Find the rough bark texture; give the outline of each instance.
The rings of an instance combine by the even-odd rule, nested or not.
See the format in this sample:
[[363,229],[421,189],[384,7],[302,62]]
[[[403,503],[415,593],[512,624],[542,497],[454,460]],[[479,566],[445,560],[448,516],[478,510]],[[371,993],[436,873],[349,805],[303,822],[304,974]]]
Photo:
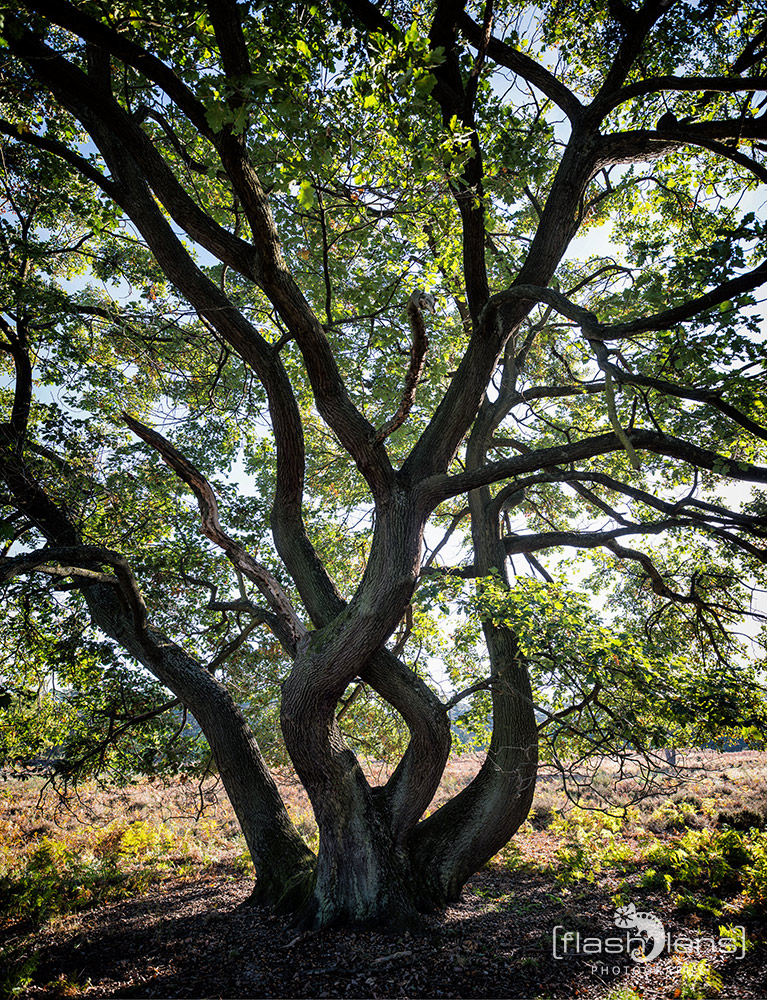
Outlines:
[[[335,718],[336,705],[351,679],[361,674],[379,678],[378,686],[392,686],[397,702],[400,685],[392,658],[377,653],[386,637],[392,633],[411,595],[418,572],[422,526],[403,492],[395,490],[382,510],[364,580],[350,605],[301,644],[290,674],[282,688],[281,724],[288,751],[311,801],[320,832],[314,896],[304,920],[311,927],[338,922],[367,923],[371,922],[410,923],[415,912],[408,861],[403,845],[409,827],[415,823],[438,782],[446,753],[444,738],[435,745],[441,765],[432,762],[427,779],[419,781],[410,762],[423,738],[419,731],[433,723],[416,700],[414,712],[402,703],[415,737],[407,759],[388,793],[370,789],[355,756],[345,742]],[[410,704],[420,687],[410,684]]]

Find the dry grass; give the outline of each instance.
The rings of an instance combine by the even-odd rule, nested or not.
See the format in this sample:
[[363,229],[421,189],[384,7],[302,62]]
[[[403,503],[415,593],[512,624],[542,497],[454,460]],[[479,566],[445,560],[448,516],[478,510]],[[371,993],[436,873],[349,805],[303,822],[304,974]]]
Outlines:
[[[123,841],[130,828],[155,831],[151,836],[173,845],[178,857],[197,862],[228,862],[244,853],[244,845],[234,813],[219,781],[211,777],[201,784],[183,779],[172,783],[144,780],[123,788],[87,785],[65,800],[38,780],[0,782],[0,850],[6,862],[10,854],[20,855],[45,838],[62,842],[77,850],[104,850],[98,846]],[[612,804],[612,811],[628,820],[629,827],[654,833],[727,825],[737,827],[767,827],[767,753],[752,752],[719,754],[697,752],[679,757],[679,766],[656,775],[653,790],[634,804],[625,805],[642,786],[635,773],[624,772],[619,794],[609,795],[610,763],[602,762],[597,783],[580,798],[580,805],[589,809]],[[574,807],[573,799],[564,793],[559,776],[542,770],[530,817],[518,836],[520,840],[550,827],[558,817],[570,815]],[[283,770],[275,776],[292,819],[311,842],[316,836],[316,827],[308,797],[293,773]],[[464,754],[450,761],[428,812],[432,812],[467,785],[482,765],[481,754]],[[381,762],[369,761],[365,766],[370,781],[378,784],[385,781],[391,769]]]

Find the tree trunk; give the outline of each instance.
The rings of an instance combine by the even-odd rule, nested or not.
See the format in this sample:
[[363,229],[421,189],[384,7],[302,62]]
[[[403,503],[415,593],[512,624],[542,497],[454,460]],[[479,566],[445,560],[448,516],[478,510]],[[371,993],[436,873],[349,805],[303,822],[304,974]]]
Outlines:
[[245,718],[227,690],[200,664],[159,631],[149,628],[137,634],[112,588],[100,585],[84,590],[93,622],[148,669],[185,704],[200,726],[211,748],[223,783],[243,832],[256,872],[257,881],[253,896],[254,901],[267,903],[281,910],[293,910],[305,900],[311,887],[315,859],[290,820],[280,794]]
[[[407,493],[395,486],[380,505],[371,552],[363,580],[349,605],[300,644],[293,667],[282,688],[281,724],[287,750],[311,801],[319,829],[320,841],[313,898],[303,915],[303,926],[318,927],[336,923],[408,925],[416,919],[416,908],[405,842],[409,831],[435,790],[450,745],[446,718],[438,722],[434,699],[425,698],[422,682],[409,683],[397,659],[381,650],[407,608],[419,569],[423,517],[415,511]],[[418,775],[410,752],[388,789],[371,789],[353,752],[346,744],[335,717],[337,703],[353,677],[367,675],[404,714],[412,731],[411,748],[429,745],[425,778]]]
[[300,654],[283,688],[281,723],[286,744],[300,778],[310,798],[319,830],[320,843],[312,897],[300,915],[300,925],[308,930],[337,924],[407,926],[416,918],[406,852],[397,845],[386,797],[369,785],[354,753],[346,744],[335,718],[337,695],[323,688],[322,652],[308,650]]
[[[313,879],[314,857],[290,820],[278,790],[245,719],[226,688],[197,661],[158,630],[137,619],[137,610],[111,585],[100,584],[83,587],[82,592],[94,624],[148,670],[183,702],[198,722],[210,746],[247,843],[258,876],[255,898],[280,908],[293,909],[306,898]],[[44,532],[50,544],[75,547],[83,543],[67,514],[50,499],[21,460],[1,462],[0,473],[19,508]]]

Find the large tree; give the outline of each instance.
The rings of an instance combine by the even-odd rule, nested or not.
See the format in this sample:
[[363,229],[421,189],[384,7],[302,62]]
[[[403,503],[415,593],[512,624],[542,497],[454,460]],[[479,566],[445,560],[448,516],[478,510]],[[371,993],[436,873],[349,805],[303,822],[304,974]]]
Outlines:
[[[466,880],[511,838],[530,810],[542,733],[550,757],[688,738],[697,725],[714,730],[759,722],[761,704],[736,632],[764,575],[767,508],[755,484],[766,484],[762,341],[756,294],[767,277],[758,186],[765,181],[767,16],[762,5],[606,0],[531,5],[336,1],[328,9],[286,3],[27,0],[2,4],[3,204],[0,357],[8,375],[0,447],[8,627],[2,643],[22,674],[42,657],[68,692],[99,691],[105,748],[131,726],[185,708],[203,732],[250,847],[260,900],[294,910],[305,925],[411,921],[416,911],[457,898]],[[451,748],[450,709],[466,700],[465,727],[492,718],[486,761],[470,785],[424,820]],[[278,692],[281,739],[314,808],[320,836],[316,858],[292,824],[268,768]],[[398,727],[407,733],[400,760],[383,785],[371,785],[352,747],[374,756],[372,725]],[[427,669],[442,652],[457,694],[440,698]],[[154,731],[156,748],[174,737],[175,723]]]

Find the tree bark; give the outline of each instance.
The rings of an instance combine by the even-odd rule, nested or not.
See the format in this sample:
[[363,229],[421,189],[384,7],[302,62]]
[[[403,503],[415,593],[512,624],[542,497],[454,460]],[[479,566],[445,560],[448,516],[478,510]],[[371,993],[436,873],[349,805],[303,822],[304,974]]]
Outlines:
[[[416,903],[404,837],[417,818],[412,811],[412,801],[419,811],[438,783],[447,749],[446,726],[436,721],[435,709],[423,695],[418,682],[409,685],[398,673],[397,660],[380,651],[410,601],[419,566],[423,523],[406,491],[395,487],[379,507],[374,539],[365,575],[352,601],[336,617],[301,641],[293,667],[282,688],[281,724],[288,752],[312,803],[321,836],[313,897],[302,915],[303,927],[319,927],[338,923],[408,925],[416,919]],[[389,789],[371,789],[355,756],[345,742],[335,717],[337,703],[350,680],[361,674],[371,677],[410,717],[416,748],[433,731],[437,736],[436,753],[431,755],[426,779],[419,784],[413,772],[412,753]],[[411,803],[403,803],[400,788],[417,790]]]
[[493,733],[485,762],[472,782],[416,828],[411,843],[411,856],[414,869],[423,881],[427,894],[439,905],[456,901],[467,880],[506,845],[527,817],[532,803],[537,775],[538,743],[529,678],[525,667],[516,654],[514,638],[508,630],[484,626],[493,668],[492,705],[493,709]]
[[320,842],[312,897],[299,915],[301,926],[308,930],[337,924],[407,926],[415,920],[416,910],[406,851],[397,845],[388,810],[380,794],[370,787],[354,754],[346,744],[335,720],[336,699],[319,696],[315,673],[317,662],[299,660],[283,688],[282,727],[286,742],[298,774],[310,798],[319,830]]

